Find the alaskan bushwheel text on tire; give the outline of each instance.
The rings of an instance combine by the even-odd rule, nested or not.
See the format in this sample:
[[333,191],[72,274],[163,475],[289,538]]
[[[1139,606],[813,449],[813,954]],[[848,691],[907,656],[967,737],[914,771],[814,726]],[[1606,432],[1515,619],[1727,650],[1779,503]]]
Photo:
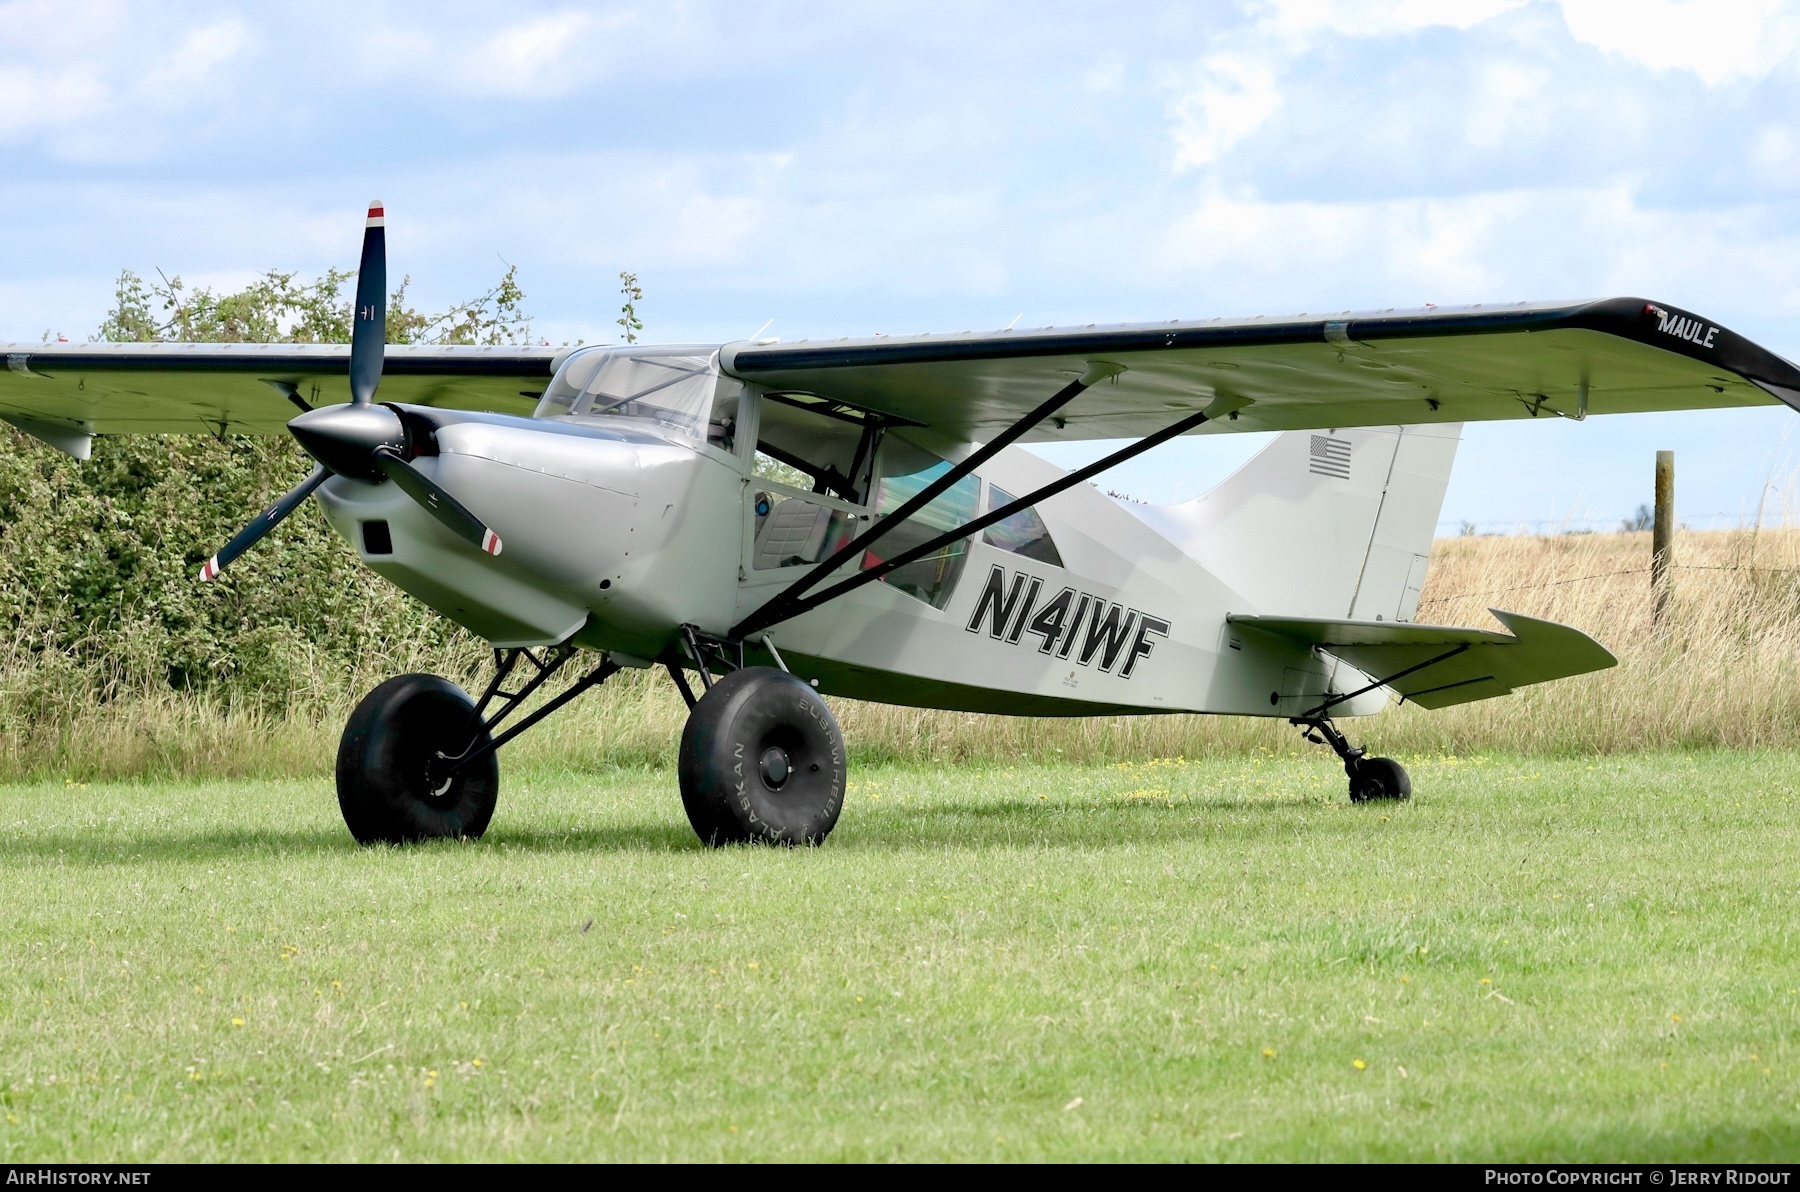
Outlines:
[[336,786],[341,810],[350,832],[361,843],[395,843],[443,837],[480,838],[492,817],[498,793],[498,763],[492,752],[450,775],[454,760],[490,742],[486,728],[473,717],[474,702],[460,687],[435,674],[405,674],[382,682],[359,703],[346,724],[337,757]]
[[1405,769],[1394,759],[1384,757],[1360,758],[1350,785],[1351,798],[1354,803],[1378,800],[1405,800],[1410,798],[1411,792],[1410,778]]
[[693,708],[682,735],[678,771],[683,802],[692,826],[704,842],[714,845],[751,841],[792,845],[821,843],[831,831],[841,811],[845,787],[845,755],[841,733],[827,705],[807,683],[783,671],[765,666],[739,669],[715,681]]

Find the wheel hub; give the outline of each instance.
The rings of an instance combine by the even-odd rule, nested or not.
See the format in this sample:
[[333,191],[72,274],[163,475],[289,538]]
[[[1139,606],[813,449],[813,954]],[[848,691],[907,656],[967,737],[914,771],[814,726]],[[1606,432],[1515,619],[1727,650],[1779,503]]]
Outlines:
[[786,751],[778,746],[771,746],[763,752],[759,764],[760,774],[766,786],[773,790],[778,790],[787,780],[791,771],[791,761]]

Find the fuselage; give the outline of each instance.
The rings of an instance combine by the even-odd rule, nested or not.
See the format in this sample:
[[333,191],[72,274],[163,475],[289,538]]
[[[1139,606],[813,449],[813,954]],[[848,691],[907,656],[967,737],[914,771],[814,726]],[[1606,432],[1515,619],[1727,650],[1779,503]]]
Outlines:
[[[498,646],[579,645],[642,664],[674,657],[683,624],[720,636],[944,469],[974,449],[911,428],[856,422],[855,413],[767,393],[717,374],[716,355],[684,348],[686,404],[623,368],[643,364],[620,349],[594,349],[565,361],[534,418],[395,406],[429,447],[413,462],[500,533],[506,549],[496,558],[455,537],[394,485],[334,476],[317,491],[328,520],[371,568],[427,605]],[[1366,686],[1366,677],[1309,650],[1228,624],[1228,615],[1270,612],[1099,490],[1080,484],[1007,521],[769,629],[781,659],[828,694],[907,705],[1033,715],[1182,712],[1293,716],[1327,694]],[[1055,480],[1061,470],[1020,448],[1003,452],[839,571],[845,577],[898,551],[898,543],[928,537]],[[1339,706],[1338,715],[1369,714],[1386,704],[1378,690]]]

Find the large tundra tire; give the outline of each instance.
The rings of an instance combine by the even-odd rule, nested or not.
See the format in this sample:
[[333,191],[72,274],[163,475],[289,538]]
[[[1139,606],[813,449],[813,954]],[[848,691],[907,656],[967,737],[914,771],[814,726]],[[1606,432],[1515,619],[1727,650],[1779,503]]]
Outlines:
[[821,844],[834,827],[842,807],[847,775],[842,735],[827,705],[807,683],[775,668],[749,667],[716,680],[693,708],[682,735],[678,770],[683,806],[700,840],[714,846],[743,842],[794,845]]
[[398,843],[445,837],[480,838],[491,819],[498,797],[497,759],[492,752],[450,775],[447,771],[455,759],[490,742],[486,729],[472,718],[474,703],[461,688],[440,676],[408,673],[388,680],[369,693],[352,712],[341,739],[336,768],[336,786],[343,818],[359,844]]

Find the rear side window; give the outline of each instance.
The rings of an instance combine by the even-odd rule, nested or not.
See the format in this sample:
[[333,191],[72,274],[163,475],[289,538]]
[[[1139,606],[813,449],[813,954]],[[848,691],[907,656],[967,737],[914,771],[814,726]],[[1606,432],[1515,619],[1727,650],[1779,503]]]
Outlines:
[[[1004,519],[983,531],[983,538],[986,543],[999,549],[1054,566],[1062,567],[1063,563],[1045,524],[1034,508],[1028,508]],[[990,512],[1013,502],[1017,498],[997,486],[990,484],[988,506]]]

